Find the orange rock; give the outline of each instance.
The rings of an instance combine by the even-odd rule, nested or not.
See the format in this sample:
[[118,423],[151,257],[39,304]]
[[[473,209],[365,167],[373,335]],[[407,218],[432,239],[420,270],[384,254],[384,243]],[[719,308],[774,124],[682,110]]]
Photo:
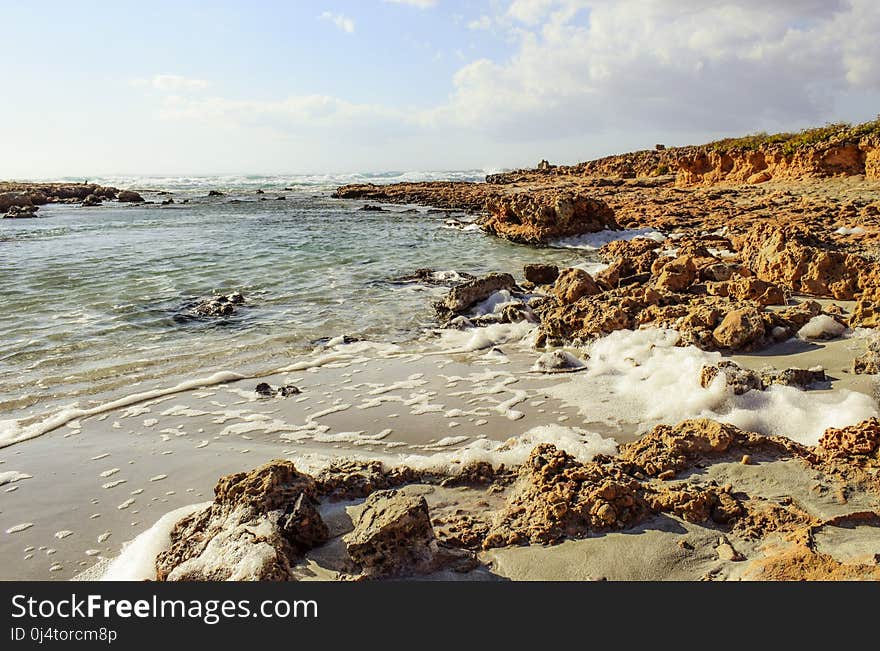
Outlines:
[[697,269],[692,256],[685,255],[677,258],[663,265],[656,282],[656,288],[674,292],[681,292],[688,288],[696,279],[696,275]]
[[561,303],[568,304],[572,303],[585,296],[592,296],[598,294],[602,291],[589,273],[579,268],[569,268],[561,271],[553,287],[553,293]]
[[734,350],[739,350],[758,343],[764,337],[765,331],[763,319],[757,308],[750,306],[729,311],[712,334],[714,340],[719,347]]

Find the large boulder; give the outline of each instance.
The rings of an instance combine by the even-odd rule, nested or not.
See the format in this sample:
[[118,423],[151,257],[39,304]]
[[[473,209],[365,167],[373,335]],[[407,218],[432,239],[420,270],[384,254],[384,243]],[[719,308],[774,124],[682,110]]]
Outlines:
[[317,487],[313,478],[297,471],[293,462],[277,459],[247,473],[238,473],[221,478],[215,488],[215,499],[209,507],[184,518],[172,529],[170,547],[157,556],[157,577],[161,580],[175,581],[186,580],[287,580],[291,578],[291,568],[304,553],[328,540],[328,530],[317,510]]
[[438,548],[427,504],[424,497],[408,495],[395,490],[383,490],[372,493],[366,501],[353,531],[345,536],[344,541],[350,558],[370,577],[415,574],[430,570],[433,565]]
[[138,193],[134,191],[126,190],[121,190],[117,195],[117,199],[119,202],[132,203],[139,203],[144,202],[143,197]]
[[488,216],[482,225],[486,232],[517,242],[542,246],[552,239],[575,236],[618,227],[613,211],[604,201],[593,198],[580,191],[547,189],[524,192],[501,193],[488,198],[486,204]]
[[696,279],[697,275],[697,270],[692,256],[684,255],[668,262],[660,267],[658,277],[656,283],[657,288],[672,292],[682,292],[692,285]]
[[729,311],[712,334],[714,340],[719,348],[734,350],[740,350],[756,344],[762,340],[765,334],[765,327],[761,314],[755,306],[747,306],[742,308]]
[[771,223],[759,223],[737,241],[743,260],[760,279],[784,285],[800,293],[817,296],[830,296],[842,300],[852,300],[860,290],[877,278],[876,265],[872,265],[863,257],[837,249],[816,239],[814,234],[804,227],[794,226],[783,226]]
[[557,278],[553,287],[553,293],[562,304],[570,304],[585,296],[593,296],[601,293],[601,289],[591,275],[583,269],[577,268],[569,268],[562,271]]

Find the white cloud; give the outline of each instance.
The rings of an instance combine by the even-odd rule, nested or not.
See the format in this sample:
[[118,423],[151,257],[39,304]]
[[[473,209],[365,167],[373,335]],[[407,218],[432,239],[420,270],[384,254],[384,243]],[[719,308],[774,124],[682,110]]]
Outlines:
[[347,33],[353,33],[355,30],[355,24],[352,19],[342,14],[338,14],[328,11],[324,11],[319,17],[318,19],[330,21],[339,29]]
[[[467,63],[455,73],[448,102],[420,110],[353,102],[328,96],[307,95],[269,101],[241,101],[222,98],[188,97],[181,92],[165,99],[161,115],[170,119],[218,120],[247,126],[266,125],[292,134],[311,127],[350,128],[357,138],[392,137],[395,131],[456,134],[473,132],[502,141],[540,142],[612,132],[646,132],[733,133],[775,127],[786,128],[840,118],[835,114],[840,98],[863,92],[867,98],[880,92],[880,3],[870,0],[668,0],[516,0],[500,9],[498,15],[480,17],[478,24],[507,29],[516,51],[506,60],[483,58]],[[327,12],[328,20],[343,18]]]
[[422,9],[430,8],[436,6],[438,0],[382,0],[387,3],[408,5]]
[[880,91],[880,4],[873,0],[739,0],[514,0],[503,15],[518,49],[507,61],[483,59],[469,63],[455,74],[452,101],[434,113],[438,119],[455,119],[466,125],[526,137],[547,137],[594,132],[613,127],[639,126],[719,130],[754,129],[762,123],[820,122],[832,114],[836,95],[855,90]]
[[156,90],[170,92],[181,92],[202,90],[210,86],[209,82],[204,80],[187,78],[179,75],[167,74],[160,74],[148,79],[144,78],[139,78],[131,80],[131,84],[136,87],[145,88],[150,88]]
[[467,25],[468,29],[475,30],[487,30],[491,28],[492,24],[492,19],[486,15],[482,15],[477,19],[470,21]]

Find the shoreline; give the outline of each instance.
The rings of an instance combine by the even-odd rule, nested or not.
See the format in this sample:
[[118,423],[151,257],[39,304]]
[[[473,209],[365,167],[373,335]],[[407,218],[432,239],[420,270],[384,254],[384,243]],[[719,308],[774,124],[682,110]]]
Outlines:
[[[485,184],[436,182],[338,189],[336,197],[393,203],[415,203],[480,212],[476,225],[488,235],[539,248],[561,242],[586,247],[600,259],[562,268],[542,263],[454,281],[438,299],[436,341],[398,346],[366,342],[334,344],[321,364],[306,360],[255,377],[223,376],[82,411],[40,436],[0,450],[5,503],[0,556],[28,578],[67,579],[113,561],[122,543],[142,534],[138,548],[159,549],[157,579],[355,579],[397,577],[492,579],[819,579],[880,578],[870,541],[880,525],[880,441],[876,337],[880,299],[880,184],[863,170],[807,183],[783,160],[768,179],[717,178],[718,169],[631,177],[617,158],[594,162],[606,175],[588,175],[589,167],[520,171],[494,177]],[[385,538],[406,541],[388,563],[364,551]],[[280,525],[278,505],[290,510],[289,491],[298,491],[295,532]],[[168,512],[211,499],[203,510],[151,529]],[[420,525],[402,532],[382,515],[402,511]],[[266,536],[257,544],[240,537],[240,527],[258,527]],[[193,540],[218,540],[218,555],[208,557]],[[245,502],[234,485],[253,479]],[[256,554],[263,560],[246,566],[234,560]],[[258,378],[269,383],[262,396],[255,391]]]

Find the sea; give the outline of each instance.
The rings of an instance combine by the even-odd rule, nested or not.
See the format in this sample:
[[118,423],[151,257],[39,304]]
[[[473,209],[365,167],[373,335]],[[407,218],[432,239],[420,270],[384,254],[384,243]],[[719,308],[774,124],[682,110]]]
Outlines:
[[[420,268],[477,275],[500,270],[520,275],[525,263],[550,262],[565,266],[595,259],[594,247],[534,249],[483,234],[472,221],[478,216],[430,210],[423,206],[387,206],[385,211],[362,211],[365,201],[333,199],[334,188],[349,183],[444,180],[481,181],[487,170],[331,175],[267,176],[118,177],[53,179],[61,181],[87,181],[140,192],[149,203],[131,205],[108,202],[92,208],[69,203],[42,206],[36,219],[0,219],[0,285],[3,297],[0,326],[0,440],[13,438],[25,423],[42,422],[64,409],[81,409],[219,372],[254,375],[289,364],[332,338],[345,337],[403,344],[419,340],[437,324],[431,305],[447,288],[398,280]],[[232,317],[194,318],[191,307],[202,298],[235,291],[243,293],[247,301]]]

